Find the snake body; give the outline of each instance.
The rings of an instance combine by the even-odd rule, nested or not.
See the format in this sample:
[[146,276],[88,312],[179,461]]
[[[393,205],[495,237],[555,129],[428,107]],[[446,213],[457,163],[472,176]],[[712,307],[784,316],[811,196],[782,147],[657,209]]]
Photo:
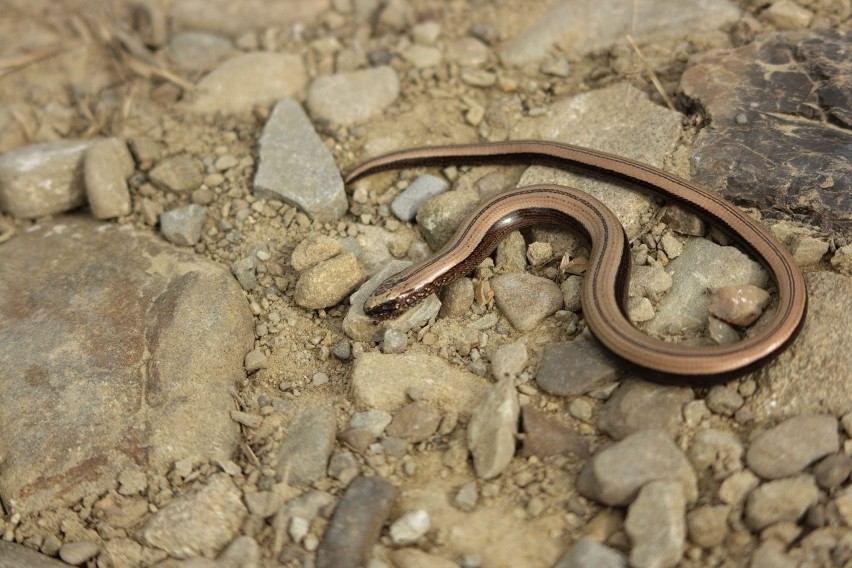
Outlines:
[[351,170],[345,178],[347,183],[378,171],[415,166],[517,162],[536,163],[565,168],[581,168],[636,184],[682,205],[728,233],[772,273],[777,287],[777,308],[769,323],[755,334],[732,345],[696,346],[660,341],[636,329],[627,317],[626,305],[630,266],[630,251],[625,231],[613,213],[595,198],[576,189],[553,185],[538,185],[516,188],[490,199],[470,213],[447,244],[433,256],[406,269],[383,282],[365,302],[365,313],[377,320],[393,318],[445,284],[473,270],[510,231],[533,225],[546,225],[573,228],[591,242],[591,253],[582,288],[582,307],[585,320],[596,338],[614,353],[635,364],[667,374],[700,377],[728,374],[756,365],[779,351],[794,337],[803,320],[808,304],[804,279],[792,256],[765,228],[722,197],[698,185],[657,168],[630,159],[585,148],[550,141],[524,140],[507,142],[429,147],[399,151],[369,160]]

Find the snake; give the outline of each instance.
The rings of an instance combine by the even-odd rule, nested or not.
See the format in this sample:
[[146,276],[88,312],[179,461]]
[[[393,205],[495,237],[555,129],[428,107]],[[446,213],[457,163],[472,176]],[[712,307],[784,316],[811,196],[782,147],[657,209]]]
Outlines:
[[509,232],[531,226],[563,227],[576,231],[590,243],[590,255],[581,290],[581,307],[584,319],[595,338],[615,355],[638,366],[668,375],[702,378],[745,372],[765,363],[791,343],[802,326],[808,306],[805,279],[790,253],[764,226],[715,192],[668,172],[636,160],[588,148],[547,140],[515,140],[509,141],[422,147],[397,151],[364,161],[349,171],[344,180],[346,184],[383,170],[442,165],[473,165],[515,163],[539,164],[571,170],[575,169],[632,184],[674,202],[724,231],[772,274],[778,296],[774,315],[757,331],[735,343],[719,345],[695,345],[654,338],[635,327],[628,317],[627,306],[631,259],[629,240],[619,220],[605,205],[587,193],[574,188],[550,184],[523,186],[500,193],[473,209],[462,222],[448,242],[433,255],[387,278],[368,296],[363,312],[377,322],[397,317],[446,284],[471,272],[489,255]]

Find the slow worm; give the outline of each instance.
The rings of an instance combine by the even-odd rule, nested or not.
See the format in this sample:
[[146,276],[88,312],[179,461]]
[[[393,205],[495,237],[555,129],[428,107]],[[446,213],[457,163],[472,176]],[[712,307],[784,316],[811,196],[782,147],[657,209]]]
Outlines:
[[624,229],[611,211],[590,195],[575,189],[550,184],[513,189],[488,200],[468,215],[449,242],[431,257],[408,268],[383,282],[365,302],[365,313],[378,321],[395,317],[443,285],[471,271],[492,252],[502,238],[511,231],[533,225],[547,225],[574,228],[591,242],[591,254],[582,289],[582,308],[586,322],[597,339],[617,355],[640,366],[669,374],[702,377],[728,374],[758,365],[781,349],[795,336],[806,313],[807,297],[803,275],[786,249],[761,225],[732,204],[704,188],[662,170],[636,161],[589,149],[548,141],[533,140],[417,148],[405,150],[368,160],[347,173],[346,183],[385,169],[446,164],[474,164],[512,162],[539,163],[557,167],[589,170],[641,186],[683,205],[727,232],[771,272],[777,286],[777,306],[774,316],[758,333],[731,345],[695,346],[661,341],[636,329],[625,314],[630,265],[630,251]]

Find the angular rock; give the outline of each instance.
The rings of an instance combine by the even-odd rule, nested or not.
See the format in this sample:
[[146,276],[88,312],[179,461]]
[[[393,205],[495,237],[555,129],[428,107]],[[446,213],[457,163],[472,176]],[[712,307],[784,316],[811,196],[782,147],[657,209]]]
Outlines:
[[644,430],[633,434],[595,454],[590,462],[585,466],[577,480],[577,488],[584,495],[599,502],[613,506],[628,505],[634,498],[641,487],[650,481],[659,480],[676,480],[682,485],[687,503],[693,503],[697,497],[697,483],[695,473],[683,452],[670,440],[665,432],[660,430]]
[[536,375],[536,382],[543,391],[556,396],[575,396],[584,394],[598,386],[617,380],[619,367],[614,356],[597,342],[581,336],[572,341],[546,344],[543,350],[541,364]]
[[272,52],[257,52],[238,55],[225,61],[200,80],[196,86],[198,97],[187,106],[189,110],[201,113],[236,113],[247,112],[257,105],[268,105],[280,99],[294,95],[304,88],[307,82],[307,76],[301,57],[291,54]]
[[314,119],[338,125],[346,126],[363,122],[378,115],[394,102],[399,95],[400,85],[396,71],[391,66],[382,66],[369,69],[318,77],[311,84],[308,90],[307,103],[308,110]]
[[343,252],[343,247],[341,242],[337,239],[321,234],[312,234],[297,244],[291,255],[290,263],[294,270],[301,272],[310,268],[321,262],[334,257]]
[[201,205],[191,204],[186,206],[169,210],[160,215],[160,229],[163,235],[169,242],[181,246],[194,246],[200,239],[202,227],[206,217],[206,211]]
[[530,331],[535,328],[547,317],[551,315],[561,308],[563,304],[562,294],[558,285],[549,279],[524,273],[508,273],[493,277],[490,281],[494,294],[495,302],[501,311],[515,328],[521,331]]
[[530,405],[522,406],[522,424],[524,436],[520,454],[523,457],[535,456],[539,458],[544,458],[556,455],[572,455],[584,458],[588,457],[588,443],[577,431],[565,424],[557,418],[543,412]]
[[391,210],[397,218],[403,221],[411,221],[415,216],[420,205],[428,199],[447,190],[448,184],[445,180],[432,175],[424,174],[415,179],[406,189],[395,198],[391,204]]
[[317,134],[313,126],[299,104],[291,98],[285,98],[277,103],[265,126],[259,142],[259,163],[253,182],[253,193],[259,197],[277,199],[301,209],[313,219],[322,222],[330,222],[338,219],[347,211],[348,204],[341,176],[332,155]]
[[518,427],[519,405],[517,392],[511,379],[502,379],[482,397],[473,410],[467,431],[467,445],[472,455],[476,476],[482,479],[491,479],[499,475],[511,460],[515,452],[515,436]]
[[746,454],[746,462],[750,469],[765,479],[776,479],[789,476],[802,470],[810,464],[827,455],[838,452],[840,445],[837,420],[830,416],[822,415],[802,415],[787,419],[782,423],[763,433],[753,440]]
[[193,155],[182,153],[167,158],[159,162],[148,174],[151,182],[160,189],[180,193],[187,192],[196,188],[200,185],[203,179],[203,169],[201,164]]
[[417,443],[428,439],[436,432],[441,421],[441,415],[433,410],[426,402],[416,401],[405,406],[398,411],[386,430],[388,436],[402,438],[412,443]]
[[337,421],[334,409],[329,406],[319,406],[303,411],[288,428],[287,435],[278,452],[277,472],[282,478],[286,477],[291,484],[300,485],[308,485],[325,477],[329,458],[334,448]]
[[[0,479],[0,491],[10,511],[27,511],[73,502],[88,494],[102,494],[114,486],[117,475],[132,465],[163,473],[177,460],[192,454],[226,461],[234,452],[239,434],[238,426],[227,417],[233,403],[230,392],[235,382],[243,377],[243,358],[254,342],[253,319],[242,291],[225,269],[168,246],[157,239],[124,226],[104,225],[80,218],[66,218],[17,237],[0,248],[4,276],[0,280],[0,400],[0,428],[4,433],[0,451],[5,457]],[[31,411],[19,412],[23,404]]]
[[354,254],[350,253],[344,253],[331,259],[323,261],[302,273],[297,281],[294,292],[294,300],[298,305],[311,309],[320,309],[336,305],[354,290],[363,279],[363,273]]
[[85,203],[85,189],[82,164],[84,155],[95,141],[90,139],[79,141],[60,141],[25,147],[4,153],[0,157],[0,209],[15,217],[29,219],[68,211]]
[[629,507],[624,527],[633,544],[630,554],[630,566],[637,568],[670,568],[678,565],[685,548],[686,526],[685,520],[686,504],[681,484],[676,481],[664,480],[656,480],[648,483],[641,488],[635,500]]
[[659,384],[636,379],[627,379],[616,389],[607,401],[599,415],[597,427],[617,441],[639,430],[654,428],[666,431],[672,439],[676,436],[683,422],[683,406],[695,398],[691,388]]
[[125,143],[117,139],[111,138],[106,140],[96,142],[86,151],[84,163],[84,177],[88,201],[93,214],[98,220],[127,215],[131,212],[131,201],[126,179],[134,172],[134,163]]
[[527,364],[529,356],[525,342],[521,341],[518,341],[500,346],[494,353],[491,358],[492,372],[495,378],[499,380],[505,378],[514,378],[523,371]]

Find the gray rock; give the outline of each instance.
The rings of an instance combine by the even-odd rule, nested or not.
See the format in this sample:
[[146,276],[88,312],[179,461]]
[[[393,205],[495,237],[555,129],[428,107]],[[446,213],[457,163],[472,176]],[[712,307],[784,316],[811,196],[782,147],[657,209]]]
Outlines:
[[809,507],[816,503],[819,498],[819,491],[812,475],[801,475],[800,476],[772,481],[763,484],[751,492],[746,503],[745,512],[745,521],[750,528],[757,531],[775,523],[784,521],[795,522],[802,516]]
[[256,52],[235,56],[225,61],[200,80],[196,86],[198,97],[187,106],[188,110],[201,113],[236,113],[247,112],[257,105],[267,105],[283,98],[293,96],[304,88],[307,82],[307,75],[301,58],[291,54],[272,52]]
[[131,211],[131,201],[126,179],[134,172],[134,162],[124,142],[115,138],[111,138],[94,143],[86,152],[84,163],[84,177],[88,201],[93,214],[98,219],[104,219],[128,215]]
[[67,568],[68,564],[39,553],[26,546],[3,540],[0,540],[0,568]]
[[808,292],[808,312],[801,330],[795,341],[770,364],[766,365],[753,375],[760,389],[748,400],[757,420],[772,418],[778,419],[805,414],[826,414],[841,416],[852,411],[852,350],[838,347],[852,345],[852,326],[837,324],[837,314],[852,313],[852,278],[828,272],[814,272],[805,275]]
[[420,205],[428,199],[447,190],[449,184],[442,178],[427,174],[418,177],[401,193],[395,198],[391,204],[391,210],[396,217],[403,221],[411,221],[415,216]]
[[522,422],[524,437],[520,453],[522,457],[535,456],[539,458],[545,458],[558,455],[572,455],[584,458],[588,457],[588,444],[576,430],[557,418],[530,405],[523,405],[522,410]]
[[389,412],[379,409],[371,409],[364,412],[354,414],[349,424],[350,428],[365,428],[371,432],[375,438],[380,436],[391,422],[393,418]]
[[766,271],[757,263],[733,247],[722,247],[704,239],[697,238],[689,241],[681,255],[667,266],[666,270],[672,277],[674,284],[663,299],[656,317],[649,324],[648,328],[651,333],[662,335],[694,334],[703,330],[707,325],[710,297],[706,292],[709,284],[714,287],[752,284],[759,287],[766,287],[769,281]]
[[705,429],[696,433],[688,450],[689,458],[699,475],[709,469],[714,479],[721,480],[726,479],[732,474],[742,469],[742,457],[744,449],[737,435],[730,431],[714,429]]
[[556,44],[570,46],[571,52],[581,55],[595,51],[604,50],[623,38],[624,29],[628,29],[645,43],[659,44],[664,41],[672,41],[690,33],[707,32],[730,26],[740,18],[740,11],[735,5],[724,0],[691,0],[676,7],[663,1],[646,2],[633,9],[616,0],[574,2],[564,0],[557,3],[530,27],[507,44],[501,53],[501,60],[508,65],[519,66],[542,60],[551,54],[551,48]]
[[76,541],[63,544],[59,551],[59,557],[65,562],[74,566],[79,566],[98,555],[100,549],[97,543],[80,541]]
[[840,445],[837,429],[838,425],[837,420],[830,416],[820,415],[803,415],[788,419],[754,439],[746,454],[746,462],[753,471],[765,479],[776,479],[789,476],[802,470],[810,464],[825,456],[839,451]]
[[256,540],[250,536],[243,535],[238,537],[232,541],[218,557],[218,561],[226,566],[238,566],[241,568],[258,568],[260,565],[260,548]]
[[286,98],[277,103],[265,125],[259,143],[259,163],[253,182],[253,193],[259,197],[277,199],[299,208],[315,220],[325,222],[337,220],[346,212],[348,204],[341,176],[332,155],[317,134],[301,106],[294,99]]
[[334,409],[329,406],[319,406],[304,410],[288,428],[287,435],[278,452],[277,472],[280,477],[288,479],[289,483],[297,485],[308,485],[325,477],[329,458],[334,448],[337,421]]
[[203,180],[203,171],[201,163],[190,154],[183,153],[161,160],[149,173],[149,179],[154,185],[163,190],[181,193],[195,189]]
[[835,454],[827,457],[814,467],[814,476],[819,486],[827,491],[831,491],[845,483],[849,478],[852,473],[852,457],[842,454]]
[[245,491],[244,496],[244,500],[249,512],[264,519],[276,514],[279,510],[283,501],[282,497],[273,491]]
[[196,204],[192,204],[167,211],[160,215],[160,231],[169,242],[181,246],[194,246],[200,239],[202,226],[206,218],[206,209]]
[[476,205],[479,199],[477,194],[472,191],[457,190],[443,193],[428,199],[419,207],[416,217],[417,223],[425,240],[433,250],[438,250],[451,238],[458,226]]
[[176,29],[195,29],[226,36],[235,37],[247,31],[262,29],[273,22],[282,29],[289,29],[298,22],[308,22],[320,13],[329,9],[329,0],[291,0],[282,4],[275,3],[269,4],[262,0],[175,0],[169,7],[169,15],[172,19]]
[[303,272],[296,283],[294,293],[294,301],[300,306],[312,309],[326,308],[338,304],[358,286],[363,279],[363,273],[355,256],[351,253],[343,253],[331,259],[322,262]]
[[298,243],[294,249],[291,255],[290,263],[294,270],[301,272],[310,268],[321,262],[332,258],[343,252],[343,248],[341,240],[324,235],[315,233],[310,235]]
[[260,348],[255,348],[246,354],[244,361],[245,369],[248,374],[258,370],[267,368],[268,364],[267,357]]
[[527,264],[526,253],[526,243],[524,238],[520,231],[512,231],[497,246],[495,257],[495,271],[498,273],[521,273],[525,272]]
[[629,504],[634,498],[641,487],[650,481],[659,480],[676,480],[682,485],[687,503],[693,503],[697,497],[697,483],[695,473],[683,452],[670,440],[665,432],[660,430],[645,430],[633,434],[597,453],[581,472],[577,482],[577,487],[581,494],[607,505],[618,506]]
[[[367,275],[372,275],[377,273],[396,258],[400,258],[406,255],[412,246],[413,239],[412,234],[405,228],[392,232],[382,227],[358,224],[358,231],[357,242],[361,252],[355,252]],[[407,255],[413,259],[413,255]]]
[[660,265],[650,266],[637,266],[632,269],[629,287],[629,295],[632,297],[644,297],[656,302],[672,287],[672,276]]
[[515,435],[517,431],[520,406],[517,393],[511,378],[498,381],[481,399],[473,411],[467,431],[467,445],[473,457],[474,469],[480,479],[491,479],[499,475],[512,459],[515,451]]
[[613,356],[596,341],[580,336],[572,341],[546,344],[543,349],[541,363],[536,376],[536,382],[543,391],[556,396],[575,396],[584,394],[601,385],[615,381],[618,377],[619,368]]
[[598,428],[618,441],[637,431],[652,428],[665,430],[673,440],[683,424],[683,406],[695,398],[691,388],[666,385],[635,379],[627,379],[616,389],[601,411],[597,423]]
[[575,275],[571,275],[564,280],[560,287],[562,293],[564,309],[569,311],[576,312],[580,310],[581,306],[581,298],[583,277]]
[[241,492],[227,474],[220,473],[212,475],[207,483],[194,492],[177,498],[155,514],[145,526],[141,533],[146,545],[168,552],[172,557],[183,558],[201,555],[210,556],[215,554],[226,544],[234,538],[248,512],[242,502]]
[[230,55],[234,49],[233,44],[227,39],[217,35],[201,32],[182,32],[172,37],[169,43],[169,56],[180,68],[190,71],[206,71]]
[[388,436],[404,439],[412,443],[417,443],[428,439],[436,432],[441,421],[441,415],[433,410],[427,403],[420,401],[415,401],[401,408],[396,414],[386,430]]
[[677,565],[681,559],[685,548],[686,528],[685,518],[686,504],[681,484],[677,481],[663,480],[656,480],[648,483],[641,488],[636,498],[629,507],[624,527],[633,544],[630,553],[630,566],[637,568],[671,568]]
[[251,291],[257,287],[257,278],[255,261],[253,257],[249,256],[241,259],[232,263],[230,267],[232,273],[244,290]]
[[[229,419],[234,382],[244,377],[243,357],[253,344],[253,320],[243,293],[225,269],[126,226],[105,225],[81,218],[66,218],[19,236],[0,247],[0,263],[5,271],[0,285],[0,351],[0,398],[6,403],[0,410],[0,428],[4,433],[3,497],[21,512],[76,502],[85,495],[102,494],[114,487],[117,475],[129,467],[144,466],[148,471],[164,473],[176,460],[193,455],[225,460],[234,453],[239,435],[238,425]],[[49,484],[38,484],[43,475],[55,480]],[[25,403],[33,412],[18,411]],[[49,408],[52,419],[41,420]]]
[[85,189],[82,164],[84,154],[95,141],[90,139],[81,141],[60,141],[25,147],[7,152],[0,156],[0,209],[15,217],[30,219],[67,211],[85,203]]
[[521,331],[529,331],[536,328],[545,318],[553,314],[563,306],[562,294],[558,285],[549,279],[524,273],[508,273],[493,277],[490,281],[496,304],[501,311],[515,328]]
[[710,548],[721,545],[728,533],[728,517],[730,513],[730,507],[725,505],[709,505],[695,508],[687,514],[687,526],[690,541],[703,548]]
[[398,330],[391,328],[386,328],[382,334],[381,349],[383,353],[403,353],[408,347],[408,338],[406,334]]
[[492,373],[497,380],[508,378],[514,378],[523,371],[527,364],[529,356],[525,342],[521,341],[517,341],[512,343],[503,345],[497,348],[491,358]]
[[627,559],[623,554],[588,537],[582,537],[575,543],[562,555],[553,568],[627,568]]
[[318,568],[337,568],[343,566],[365,564],[374,545],[378,540],[383,526],[390,513],[395,496],[395,490],[391,484],[379,477],[357,477],[349,485],[336,508],[317,551],[316,564]]
[[454,505],[462,511],[469,512],[475,508],[478,501],[478,492],[476,482],[468,482],[461,487],[456,494],[453,501]]
[[340,481],[345,485],[347,484],[359,474],[360,467],[357,461],[351,452],[344,451],[333,454],[329,460],[328,471],[329,476]]
[[361,123],[377,116],[398,98],[400,87],[399,80],[395,70],[389,66],[382,66],[369,69],[318,77],[308,87],[307,108],[314,119],[344,126]]
[[415,44],[411,44],[401,50],[400,54],[403,58],[416,68],[423,69],[436,66],[440,64],[442,60],[442,54],[440,50],[434,47]]

